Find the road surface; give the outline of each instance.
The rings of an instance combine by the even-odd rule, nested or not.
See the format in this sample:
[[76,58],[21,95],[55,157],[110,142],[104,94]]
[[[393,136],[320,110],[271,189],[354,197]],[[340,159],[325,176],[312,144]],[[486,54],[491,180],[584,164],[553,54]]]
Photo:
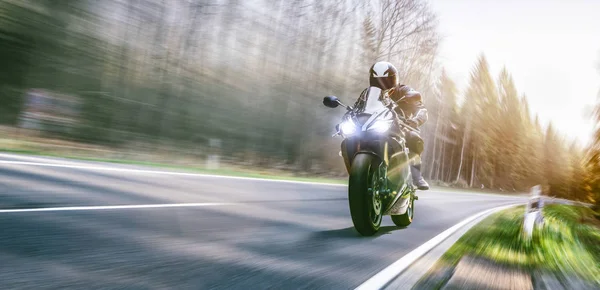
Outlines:
[[[240,289],[352,289],[425,242],[469,216],[490,208],[522,201],[524,197],[516,197],[436,191],[421,192],[416,203],[415,222],[406,229],[396,228],[387,216],[384,220],[379,236],[362,238],[353,229],[348,209],[346,186],[286,182],[191,175],[176,175],[125,170],[132,169],[158,170],[154,168],[46,158],[0,154],[0,289],[7,289]],[[116,170],[102,170],[87,167],[108,166]]]

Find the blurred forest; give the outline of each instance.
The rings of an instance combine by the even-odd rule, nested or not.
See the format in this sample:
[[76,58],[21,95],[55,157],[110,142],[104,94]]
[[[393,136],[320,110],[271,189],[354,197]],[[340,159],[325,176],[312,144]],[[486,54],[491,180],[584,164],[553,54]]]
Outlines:
[[[41,0],[2,0],[0,6],[0,124],[17,127],[24,108],[26,91],[40,89],[82,98],[81,115],[75,130],[52,136],[89,144],[99,144],[116,148],[134,147],[140,150],[168,149],[181,154],[204,159],[211,139],[219,139],[221,156],[228,162],[264,168],[281,168],[298,173],[337,175],[345,173],[338,153],[341,140],[331,138],[334,126],[343,112],[322,107],[322,96],[334,94],[351,104],[368,83],[368,68],[377,60],[390,60],[400,69],[402,82],[422,92],[431,117],[422,129],[427,147],[423,157],[425,177],[445,185],[520,191],[541,183],[549,195],[593,201],[592,191],[599,192],[598,174],[591,175],[592,160],[583,147],[562,137],[551,125],[542,124],[529,110],[526,97],[517,90],[507,69],[493,77],[483,54],[473,68],[468,88],[457,88],[436,59],[440,38],[437,31],[437,19],[425,0],[252,0],[83,0],[63,1]],[[596,133],[596,171],[600,138]]]
[[[588,150],[585,162],[586,170],[586,179],[584,184],[585,188],[585,192],[591,193],[591,199],[595,200],[595,209],[598,215],[596,216],[600,218],[600,89],[597,98],[597,103],[592,115],[593,121],[595,125],[595,129]],[[600,62],[597,67],[600,74]]]

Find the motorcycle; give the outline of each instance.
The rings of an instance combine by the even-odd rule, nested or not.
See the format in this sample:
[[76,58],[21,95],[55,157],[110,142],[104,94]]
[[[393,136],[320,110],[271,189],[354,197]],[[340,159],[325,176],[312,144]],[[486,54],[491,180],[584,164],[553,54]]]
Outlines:
[[376,87],[370,87],[366,92],[363,99],[353,107],[345,105],[335,96],[328,96],[323,99],[323,105],[332,108],[343,106],[347,111],[342,120],[336,127],[337,132],[332,137],[339,136],[343,137],[341,154],[349,174],[348,197],[351,216],[355,228],[362,236],[373,236],[379,229],[384,215],[390,215],[394,224],[400,227],[407,227],[412,223],[414,215],[414,201],[418,199],[411,177],[409,152],[406,143],[405,134],[407,130],[419,131],[407,124],[404,116],[398,115],[394,109],[397,105],[383,94],[382,90]]

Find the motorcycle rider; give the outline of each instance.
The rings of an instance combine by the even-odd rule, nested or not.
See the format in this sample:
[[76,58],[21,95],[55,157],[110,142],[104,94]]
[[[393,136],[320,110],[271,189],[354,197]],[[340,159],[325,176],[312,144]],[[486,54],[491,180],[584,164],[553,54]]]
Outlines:
[[[392,99],[398,106],[394,109],[400,116],[404,116],[409,126],[416,129],[428,120],[427,110],[424,105],[420,93],[406,85],[399,84],[398,77],[398,71],[394,65],[388,62],[381,61],[374,64],[370,69],[369,77],[370,81],[370,86],[379,88],[383,91],[384,95]],[[420,155],[424,148],[424,141],[417,132],[407,130],[406,137],[407,146],[414,160],[411,164],[411,174],[413,179],[413,183],[419,190],[428,190],[429,186],[422,176],[421,169]],[[356,103],[363,101],[368,89],[364,89]]]

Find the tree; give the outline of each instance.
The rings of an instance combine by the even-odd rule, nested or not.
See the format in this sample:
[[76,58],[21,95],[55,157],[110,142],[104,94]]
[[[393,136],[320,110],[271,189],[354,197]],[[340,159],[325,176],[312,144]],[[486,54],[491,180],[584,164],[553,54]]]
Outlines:
[[586,180],[587,174],[585,166],[584,153],[582,149],[579,145],[577,141],[573,141],[568,146],[568,151],[570,175],[568,178],[568,194],[570,199],[583,201],[588,202],[592,201],[590,194],[586,190]]
[[592,118],[595,123],[595,130],[588,150],[586,164],[587,173],[586,188],[594,202],[596,210],[600,215],[600,91],[599,93],[596,108],[594,109]]
[[519,169],[526,165],[522,157],[528,153],[524,147],[525,135],[523,131],[523,125],[521,105],[512,77],[504,67],[500,73],[499,82],[499,88],[500,110],[501,116],[507,116],[499,119],[500,122],[495,124],[499,127],[494,143],[497,148],[498,155],[495,166],[496,186],[511,190],[520,187],[523,176]]
[[531,118],[526,98],[524,95],[521,99],[521,112],[522,116],[524,137],[521,141],[521,143],[519,155],[523,163],[517,169],[518,174],[522,177],[522,189],[527,189],[535,185],[541,184],[543,181],[543,175],[539,173],[544,171],[543,160],[544,136],[537,114],[532,120]]
[[436,104],[433,106],[428,105],[431,111],[430,116],[430,122],[434,124],[434,129],[431,137],[427,141],[432,144],[431,149],[429,166],[427,176],[432,179],[444,181],[448,171],[452,169],[452,162],[451,158],[452,150],[457,143],[454,135],[455,131],[454,129],[458,119],[457,108],[457,100],[458,90],[453,80],[442,70],[435,95],[435,102],[427,102]]
[[400,79],[416,87],[425,87],[432,84],[427,83],[430,79],[439,41],[436,30],[437,18],[430,8],[427,2],[419,0],[383,0],[375,2],[375,11],[371,11],[367,6],[367,12],[363,24],[363,35],[364,59],[369,65],[378,60],[385,60],[394,63],[400,70]]
[[547,193],[554,196],[569,198],[568,191],[569,191],[568,178],[572,175],[569,166],[569,161],[564,144],[564,139],[558,135],[552,124],[549,124],[546,130],[544,142],[544,156],[543,158],[545,186]]
[[489,66],[485,57],[481,54],[471,75],[471,79],[466,94],[465,103],[461,111],[462,116],[465,120],[466,126],[464,131],[459,170],[456,176],[460,176],[465,160],[471,161],[469,165],[464,167],[471,169],[465,173],[469,178],[469,184],[472,188],[476,180],[488,187],[494,187],[495,158],[498,156],[497,148],[493,142],[497,140],[498,132],[497,124],[499,120],[498,91],[489,71]]

